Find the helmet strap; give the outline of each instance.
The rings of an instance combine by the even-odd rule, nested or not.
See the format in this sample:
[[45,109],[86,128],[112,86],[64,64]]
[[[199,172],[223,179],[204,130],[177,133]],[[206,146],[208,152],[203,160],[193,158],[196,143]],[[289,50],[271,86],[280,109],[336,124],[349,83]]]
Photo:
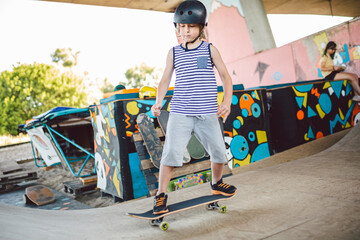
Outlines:
[[194,39],[194,40],[190,42],[186,42],[185,45],[185,51],[186,51],[190,50],[188,48],[188,44],[191,43],[191,44],[195,42],[197,40],[198,40],[201,34],[199,34],[199,36]]
[[188,48],[188,44],[191,43],[191,44],[198,40],[202,34],[202,33],[204,29],[204,28],[203,26],[199,34],[194,40],[190,42],[186,42],[185,45],[185,51],[186,51],[190,50]]

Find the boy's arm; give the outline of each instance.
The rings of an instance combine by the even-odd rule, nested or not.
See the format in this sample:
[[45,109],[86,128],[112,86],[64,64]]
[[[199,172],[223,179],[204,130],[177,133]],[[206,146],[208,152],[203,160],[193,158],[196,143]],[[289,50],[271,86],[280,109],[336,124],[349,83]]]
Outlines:
[[156,103],[151,107],[151,112],[152,110],[153,115],[157,117],[160,116],[161,106],[162,108],[162,102],[168,90],[173,72],[174,68],[173,63],[173,49],[170,49],[167,56],[166,65],[164,72],[157,89]]
[[224,97],[223,101],[219,107],[217,115],[220,116],[224,115],[223,123],[224,122],[225,123],[227,118],[229,115],[231,110],[231,106],[233,90],[232,80],[225,65],[217,48],[212,45],[210,45],[212,60],[219,74],[223,84],[224,93]]

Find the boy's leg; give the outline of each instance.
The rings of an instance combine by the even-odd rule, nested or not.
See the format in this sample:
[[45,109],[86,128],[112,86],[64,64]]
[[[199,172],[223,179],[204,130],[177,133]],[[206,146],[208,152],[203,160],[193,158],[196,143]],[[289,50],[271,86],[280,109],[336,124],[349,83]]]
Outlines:
[[158,191],[155,196],[154,201],[153,214],[160,214],[168,212],[167,203],[167,199],[168,197],[166,193],[167,191],[167,187],[171,178],[172,173],[174,167],[162,165],[160,165],[159,176],[159,184]]
[[235,194],[237,190],[236,187],[222,182],[222,178],[224,166],[227,161],[226,154],[225,144],[217,116],[215,115],[207,115],[203,116],[197,120],[194,131],[196,135],[210,156],[212,172],[211,192],[214,194],[221,194],[226,196],[230,196]]
[[215,183],[222,179],[223,172],[224,166],[224,164],[223,163],[219,163],[211,162],[212,176],[212,182]]
[[161,165],[160,167],[159,176],[159,183],[158,190],[156,195],[158,195],[163,192],[165,193],[167,192],[167,188],[171,178],[173,170],[174,167],[170,166]]
[[191,134],[193,127],[193,119],[182,115],[174,114],[170,114],[167,128],[167,132],[166,136],[165,143],[163,150],[161,163],[159,173],[159,182],[158,191],[154,199],[154,203],[153,214],[159,214],[168,212],[167,205],[167,196],[166,192],[171,178],[174,167],[181,167],[183,163],[183,158],[187,144],[191,138]]

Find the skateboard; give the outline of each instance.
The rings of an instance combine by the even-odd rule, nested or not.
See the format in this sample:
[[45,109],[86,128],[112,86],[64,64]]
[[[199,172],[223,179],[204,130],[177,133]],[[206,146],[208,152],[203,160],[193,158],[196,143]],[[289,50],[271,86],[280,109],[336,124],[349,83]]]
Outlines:
[[145,146],[150,156],[150,159],[156,168],[159,168],[163,149],[160,138],[157,136],[155,128],[152,122],[150,117],[144,113],[140,113],[137,118],[137,122],[138,128],[140,133],[143,138]]
[[28,186],[25,190],[25,194],[23,196],[24,203],[27,204],[31,203],[31,202],[37,205],[38,206],[40,206],[48,204],[55,202],[55,198],[53,193],[46,187],[42,185],[37,185],[29,187]]
[[[203,146],[199,141],[193,133],[191,137],[187,146],[187,150],[184,155],[184,162],[186,163],[190,161],[190,157],[194,158],[195,159],[200,159],[206,156],[207,155],[206,151]],[[161,110],[160,116],[158,117],[158,121],[160,126],[166,136],[166,134],[167,124],[169,116],[169,112],[165,110]]]
[[163,221],[165,216],[200,206],[204,206],[208,210],[217,210],[222,213],[226,213],[227,209],[226,205],[220,205],[217,203],[221,200],[228,200],[234,197],[235,195],[230,196],[216,195],[208,195],[195,198],[169,205],[168,206],[168,212],[166,213],[157,215],[153,214],[153,209],[143,213],[127,213],[127,215],[133,217],[142,219],[149,220],[149,224],[153,226],[158,226],[161,230],[165,231],[168,229],[169,225],[167,222]]

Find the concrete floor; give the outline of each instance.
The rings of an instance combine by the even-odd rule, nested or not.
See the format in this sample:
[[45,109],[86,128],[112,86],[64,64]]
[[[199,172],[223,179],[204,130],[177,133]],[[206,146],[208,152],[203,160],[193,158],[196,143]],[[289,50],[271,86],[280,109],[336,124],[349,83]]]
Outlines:
[[[66,211],[38,210],[0,204],[0,239],[327,239],[360,239],[360,124],[348,132],[341,140],[325,150],[310,156],[300,158],[288,162],[284,154],[277,156],[272,156],[267,165],[265,159],[261,167],[253,167],[244,172],[240,172],[226,179],[227,182],[234,184],[238,187],[238,193],[233,199],[222,203],[227,204],[228,212],[224,214],[213,211],[208,211],[201,207],[169,216],[165,219],[169,224],[169,229],[165,232],[149,225],[147,221],[126,216],[126,212],[142,212],[151,209],[153,198],[132,201],[108,207],[95,209]],[[209,186],[205,184],[168,194],[169,204],[209,193]],[[299,146],[298,151],[305,153],[311,150],[306,150],[306,146]]]

